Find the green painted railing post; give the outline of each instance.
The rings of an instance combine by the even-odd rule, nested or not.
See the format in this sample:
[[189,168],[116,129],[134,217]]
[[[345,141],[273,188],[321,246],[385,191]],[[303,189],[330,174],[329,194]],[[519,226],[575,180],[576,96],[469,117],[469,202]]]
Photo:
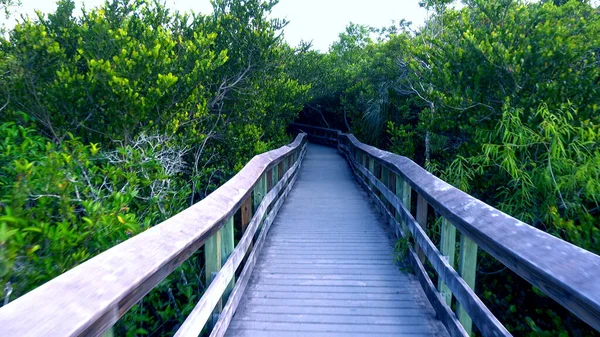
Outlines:
[[[428,212],[428,204],[422,195],[418,194],[417,202],[416,217],[417,222],[425,232],[427,230],[428,222],[427,224]],[[419,258],[422,264],[425,260],[425,255],[421,247],[415,242],[415,252]]]
[[[222,232],[222,228],[207,240],[204,246],[205,262],[205,282],[207,288],[221,268],[222,264],[222,238],[221,236]],[[215,308],[214,313],[219,314],[222,310],[222,301],[220,301]]]
[[259,179],[253,191],[254,194],[253,199],[253,212],[257,212],[256,211],[263,199],[266,194],[266,174],[263,174]]
[[[234,220],[233,215],[226,223],[221,230],[221,237],[222,241],[221,248],[221,267],[225,264],[227,260],[232,253],[234,249]],[[235,282],[235,274],[234,277],[224,292],[222,299],[225,304],[230,294],[233,289]]]
[[282,160],[283,170],[284,175],[287,171],[289,167],[289,159],[290,157],[289,156],[285,158]]
[[[258,181],[253,191],[254,195],[253,200],[253,212],[255,213],[268,191],[267,188],[267,173],[265,172]],[[257,231],[257,236],[262,228],[262,220],[261,218]]]
[[[474,289],[476,276],[477,253],[478,247],[473,241],[466,236],[461,234],[460,244],[459,269],[459,274],[472,289]],[[457,308],[457,315],[462,325],[470,336],[472,332],[472,321],[462,306],[459,304]]]
[[[368,169],[371,173],[372,175],[376,177],[375,170],[375,162],[374,158],[371,158],[367,156],[368,165]],[[376,191],[373,184],[370,182],[369,181],[369,185],[373,190],[375,193]]]
[[275,165],[272,169],[272,188],[278,183],[279,179],[279,165]]
[[[410,187],[399,175],[395,175],[396,194],[400,199],[410,213]],[[401,213],[396,212],[396,218],[401,225],[404,233],[407,239],[410,238],[411,234],[406,224],[402,219]]]
[[[440,248],[441,254],[447,257],[450,266],[454,267],[455,258],[456,240],[456,228],[449,221],[442,217]],[[453,294],[445,283],[444,283],[440,277],[438,280],[438,289],[445,300],[447,305],[451,307],[452,298]]]
[[101,337],[114,337],[114,327],[112,327],[110,328],[101,335]]

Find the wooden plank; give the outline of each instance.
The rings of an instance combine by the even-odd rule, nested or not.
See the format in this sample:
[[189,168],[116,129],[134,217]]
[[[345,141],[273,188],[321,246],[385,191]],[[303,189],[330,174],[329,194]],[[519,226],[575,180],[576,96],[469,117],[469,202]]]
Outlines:
[[275,185],[279,180],[279,165],[272,167],[272,184]]
[[[324,335],[328,335],[342,323],[346,323],[346,330],[350,330],[360,322],[371,324],[371,331],[382,331],[389,326],[415,326],[423,323],[428,327],[426,336],[447,336],[415,280],[401,273],[393,262],[392,249],[387,230],[371,209],[368,200],[353,181],[351,172],[335,152],[322,147],[311,147],[314,156],[307,160],[297,186],[271,228],[262,253],[255,266],[255,270],[230,327],[248,327],[259,321],[269,322],[261,327],[267,330],[255,330],[255,336],[261,336],[274,326],[280,330],[274,335],[283,334],[295,329],[298,336],[305,336],[298,325],[318,321],[318,325],[310,326]],[[344,225],[355,233],[362,233],[366,239],[361,242],[353,240],[361,236],[354,234],[346,236]],[[235,336],[237,331],[233,330],[227,336]],[[367,251],[380,255],[361,254]],[[332,250],[331,242],[338,250]],[[322,181],[332,182],[323,185]],[[302,237],[303,232],[310,233]]]
[[[305,150],[300,153],[297,161],[293,166],[284,176],[281,181],[271,193],[269,193],[269,198],[275,198],[281,189],[286,186],[282,196],[279,198],[269,214],[264,220],[264,228],[260,233],[255,247],[251,252],[248,258],[237,283],[233,290],[230,299],[223,310],[222,314],[211,332],[210,337],[219,337],[224,336],[235,313],[256,264],[257,258],[263,246],[270,227],[281,206],[294,185],[297,177],[298,170],[304,156]],[[267,210],[271,202],[263,202],[260,206],[256,216],[252,220],[252,227],[255,233],[258,229],[258,224]],[[250,243],[249,238],[251,237],[248,232],[245,242],[240,241],[240,251],[245,245]]]
[[[461,234],[460,248],[459,273],[471,289],[475,289],[476,268],[477,260],[477,246],[474,242],[464,235]],[[459,303],[457,307],[457,313],[460,321],[469,335],[471,335],[472,329],[472,320],[464,309]]]
[[445,298],[438,292],[436,290],[419,258],[412,249],[409,251],[408,258],[409,262],[419,281],[427,297],[434,308],[439,318],[443,323],[451,337],[464,337],[469,336],[466,330],[465,330],[456,316],[449,306],[445,305]]
[[[280,191],[285,187],[291,176],[297,172],[298,164],[291,170],[289,170],[280,183],[275,186],[265,197],[261,203],[246,232],[229,258],[203,295],[198,303],[176,333],[175,336],[179,337],[198,336],[204,327],[210,316],[212,309],[221,299],[221,294],[225,291],[235,274],[235,271],[240,264],[245,255],[247,250],[269,207],[276,199]],[[214,330],[219,326],[219,322],[223,319],[229,319],[232,313],[228,305],[222,310]],[[279,210],[276,206],[272,212],[264,219],[265,229],[270,217]],[[237,284],[230,296],[228,303],[235,300]],[[243,272],[238,281],[238,284],[245,282]],[[279,198],[276,205],[280,206],[285,198]],[[263,230],[259,236],[259,238],[266,235],[267,230]],[[248,259],[247,266],[250,262],[252,252]],[[287,188],[292,188],[288,183]]]
[[284,161],[281,161],[277,166],[278,170],[278,176],[277,174],[278,179],[279,177],[283,177],[284,171],[285,173],[284,168]]
[[[222,230],[220,230],[207,240],[204,246],[205,266],[205,284],[207,288],[213,281],[215,275],[220,271],[222,264]],[[222,309],[222,302],[223,301],[219,300],[214,310],[216,314],[220,313]]]
[[101,335],[103,337],[114,337],[114,328],[110,328]]
[[111,327],[126,312],[184,261],[201,247],[209,237],[213,236],[238,209],[245,198],[250,194],[258,179],[272,163],[306,144],[306,135],[300,134],[290,145],[256,156],[235,176],[204,199],[180,213],[124,242],[108,250],[37,288],[0,309],[0,336],[59,336],[100,335]]
[[[446,283],[453,293],[458,302],[461,303],[467,313],[473,318],[475,323],[484,336],[512,336],[506,329],[488,309],[469,286],[449,264],[447,260],[441,255],[435,246],[427,236],[423,229],[416,221],[412,215],[402,202],[388,189],[363,167],[350,161],[352,167],[358,171],[362,171],[363,175],[381,192],[384,197],[391,201],[395,208],[401,215],[403,220],[407,225],[415,241],[423,250],[424,254],[427,258],[440,278]],[[359,181],[370,193],[370,194],[378,203],[382,205],[381,200],[375,195],[366,181],[359,179]],[[390,213],[386,211],[386,216],[389,221],[396,221],[394,216]],[[400,223],[396,225],[400,228]]]
[[249,195],[245,200],[242,205],[241,208],[241,229],[242,233],[245,233],[248,225],[250,222],[252,218],[253,210],[253,200],[252,195]]
[[[449,221],[442,217],[441,232],[441,239],[440,250],[441,254],[447,258],[448,264],[452,267],[454,267],[455,254],[456,234],[456,228]],[[452,302],[452,292],[444,282],[440,278],[438,281],[438,288],[447,305],[450,307]]]
[[[234,220],[232,216],[226,223],[221,230],[221,265],[224,265],[234,250]],[[235,274],[228,286],[225,290],[222,297],[222,301],[226,302],[234,286],[235,282]]]
[[266,194],[266,175],[264,175],[259,178],[257,183],[253,191],[253,211],[256,212],[256,210],[259,206],[262,201],[262,200]]
[[[396,188],[395,195],[403,202],[408,209],[410,208],[410,204],[406,205],[404,197],[407,184],[403,180],[402,178],[397,175],[392,173],[394,177],[395,181],[395,190]],[[410,231],[405,223],[402,218],[401,212],[394,208],[393,204],[394,203],[390,202],[394,211],[396,221],[401,224],[401,229],[404,234],[406,239],[410,239]],[[385,198],[389,201],[391,199]]]
[[[417,202],[417,207],[416,218],[418,223],[425,232],[427,228],[428,205],[424,198],[418,193]],[[425,260],[425,257],[422,250],[417,243],[415,244],[415,251],[422,264]]]
[[266,192],[270,191],[274,185],[273,172],[273,168],[272,168],[268,170],[266,174]]
[[485,251],[596,329],[600,331],[600,281],[600,256],[584,250],[518,220],[457,189],[428,172],[409,159],[361,143],[352,135],[343,134],[340,137],[349,141],[350,146],[368,153],[384,163],[390,169],[404,178],[435,210],[454,224],[460,232],[466,235]]

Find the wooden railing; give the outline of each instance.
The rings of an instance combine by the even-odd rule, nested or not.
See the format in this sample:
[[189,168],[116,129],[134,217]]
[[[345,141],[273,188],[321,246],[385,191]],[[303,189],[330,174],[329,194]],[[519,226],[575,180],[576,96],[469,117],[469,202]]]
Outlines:
[[[344,134],[337,130],[326,131],[305,125],[296,125],[295,129],[308,133],[310,140],[314,132],[330,141],[331,135],[337,135],[336,146],[347,159],[360,183],[367,189],[398,237],[412,238],[415,247],[409,249],[408,259],[436,313],[452,336],[470,336],[473,322],[484,336],[507,336],[511,335],[473,291],[476,279],[477,250],[482,249],[600,332],[600,256],[596,255],[537,229],[510,216],[459,190],[431,174],[409,159],[362,143],[350,134]],[[429,205],[441,219],[441,237],[439,250],[426,234]],[[426,258],[438,275],[438,284],[434,285],[425,271],[424,264]],[[411,214],[411,196],[414,190],[417,199],[415,212]],[[457,228],[460,235],[458,261],[455,261],[456,252]],[[456,301],[456,313],[451,309],[453,297]]]
[[[199,302],[177,332],[176,336],[198,336],[208,322],[213,325],[211,336],[223,336],[235,311],[252,272],[259,251],[264,242],[270,225],[294,183],[306,149],[306,134],[299,134],[291,144],[254,157],[238,174],[200,202],[158,225],[114,247],[39,287],[0,309],[0,336],[99,336],[111,329],[118,319],[183,262],[204,245],[205,257],[205,274],[208,287]],[[234,214],[241,211],[241,226],[244,233],[238,244],[234,248]],[[237,280],[234,275],[251,246],[253,247]],[[253,238],[258,232],[258,237],[253,244]]]
[[338,136],[341,132],[338,130],[326,128],[307,125],[301,124],[291,124],[289,128],[290,132],[302,133],[304,129],[311,131],[307,134],[308,140],[315,143],[331,146],[337,146],[338,142]]

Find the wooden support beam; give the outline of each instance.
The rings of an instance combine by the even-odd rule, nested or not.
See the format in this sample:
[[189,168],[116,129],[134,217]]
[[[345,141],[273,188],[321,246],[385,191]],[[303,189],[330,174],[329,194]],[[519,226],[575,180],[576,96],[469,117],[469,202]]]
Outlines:
[[256,211],[265,195],[266,195],[266,176],[264,173],[258,180],[258,181],[254,188],[253,193],[253,212],[257,212]]
[[[375,159],[370,157],[367,154],[368,168],[369,172],[371,172],[376,178],[377,176],[375,173]],[[369,183],[369,185],[375,192],[374,186],[372,183]]]
[[283,177],[284,172],[285,174],[284,165],[283,167],[284,164],[282,160],[277,166],[278,170],[278,174],[277,177],[278,177],[277,181],[281,178],[279,177]]
[[[458,273],[470,288],[474,290],[475,285],[478,247],[474,242],[465,235],[461,235],[460,245],[459,269]],[[470,336],[472,333],[472,320],[460,304],[457,307],[457,315],[462,325]]]
[[[222,244],[221,229],[212,236],[207,240],[204,246],[205,264],[205,283],[206,287],[208,287],[217,273],[218,273],[221,268],[222,264]],[[219,314],[222,309],[222,301],[219,301],[215,308],[214,313]]]
[[[248,225],[251,221],[253,216],[253,205],[252,194],[250,194],[247,198],[242,205],[240,210],[241,216],[241,229],[242,235],[246,232]],[[252,249],[253,247],[253,242],[251,242],[247,252],[246,257]]]
[[[426,232],[427,226],[427,219],[428,205],[424,198],[419,194],[418,195],[417,202],[417,206],[416,219],[421,228]],[[415,250],[422,264],[425,260],[425,256],[420,246],[415,243]]]
[[275,184],[274,185],[273,172],[273,168],[270,169],[266,171],[266,192],[270,191]]
[[[234,249],[234,219],[232,216],[221,229],[221,238],[222,242],[221,247],[221,266],[224,265]],[[224,292],[222,298],[225,304],[234,286],[235,282],[235,274],[232,280]]]
[[[452,267],[454,267],[455,260],[456,238],[456,228],[446,219],[442,217],[440,248],[441,254],[447,258],[448,264]],[[450,307],[452,302],[452,293],[448,286],[443,282],[441,278],[438,278],[438,289],[445,300],[446,304]]]
[[114,337],[114,328],[112,327],[110,328],[101,335],[101,337]]
[[246,229],[252,218],[253,212],[253,202],[252,194],[250,194],[243,203],[241,207],[241,228],[242,234],[245,233]]
[[[395,193],[404,204],[405,201],[403,197],[405,192],[404,190],[406,185],[403,179],[395,174],[393,174],[395,187]],[[395,218],[399,223],[401,225],[403,234],[405,235],[406,239],[409,239],[411,235],[407,225],[403,220],[402,215],[397,209],[394,213],[395,214]],[[410,205],[405,205],[408,210]]]

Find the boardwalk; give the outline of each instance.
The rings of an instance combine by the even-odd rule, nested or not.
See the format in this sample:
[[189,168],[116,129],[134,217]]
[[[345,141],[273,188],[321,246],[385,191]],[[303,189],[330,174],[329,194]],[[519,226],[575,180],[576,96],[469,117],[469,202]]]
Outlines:
[[226,336],[332,336],[447,336],[446,329],[435,319],[435,314],[414,277],[401,272],[393,261],[393,244],[378,215],[353,177],[348,165],[335,149],[310,144],[297,182],[272,227],[250,282]]

